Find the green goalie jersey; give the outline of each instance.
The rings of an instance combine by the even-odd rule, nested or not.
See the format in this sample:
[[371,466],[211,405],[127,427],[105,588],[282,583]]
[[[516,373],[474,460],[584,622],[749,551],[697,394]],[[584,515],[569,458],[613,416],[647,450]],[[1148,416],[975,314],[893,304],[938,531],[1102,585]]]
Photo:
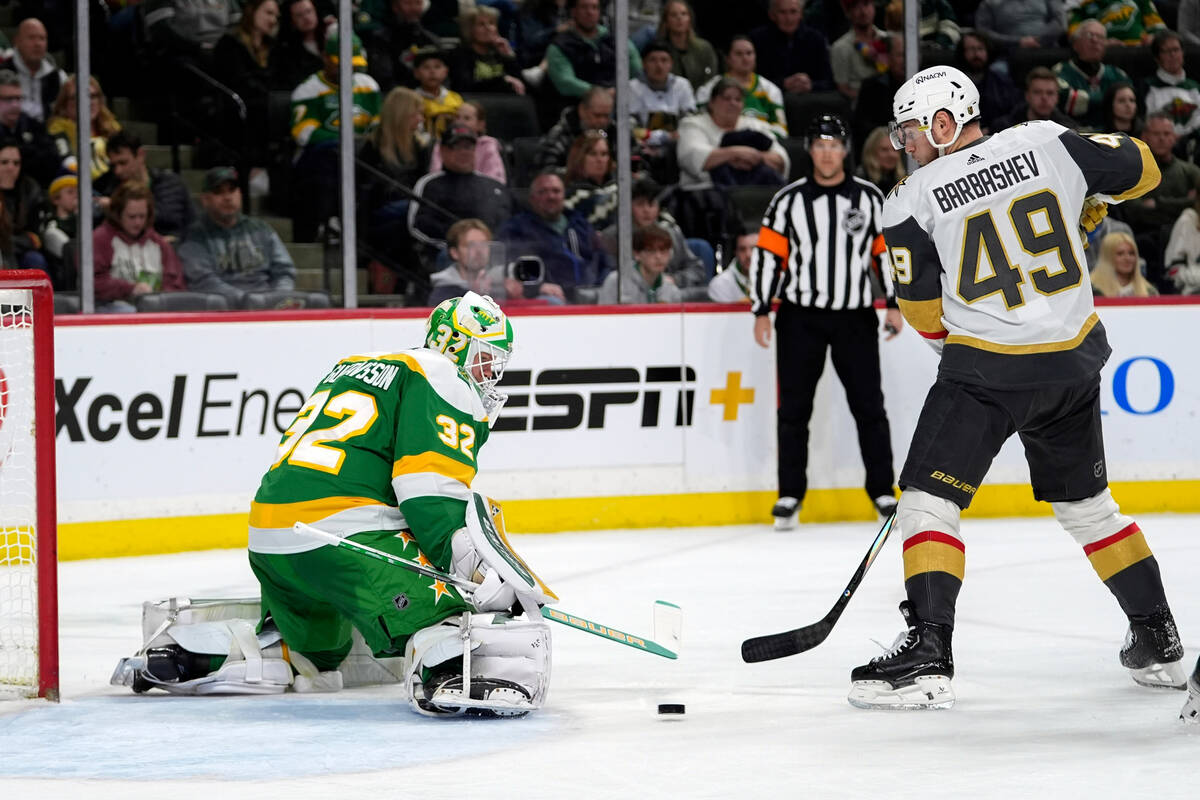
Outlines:
[[489,435],[489,423],[479,395],[459,374],[456,366],[444,356],[431,350],[413,349],[394,354],[353,356],[342,360],[324,376],[284,434],[250,507],[249,550],[266,554],[290,554],[315,549],[323,544],[291,531],[297,520],[342,537],[362,532],[410,529],[423,553],[442,569],[449,565],[451,534],[462,526],[469,489],[476,472],[476,457]]

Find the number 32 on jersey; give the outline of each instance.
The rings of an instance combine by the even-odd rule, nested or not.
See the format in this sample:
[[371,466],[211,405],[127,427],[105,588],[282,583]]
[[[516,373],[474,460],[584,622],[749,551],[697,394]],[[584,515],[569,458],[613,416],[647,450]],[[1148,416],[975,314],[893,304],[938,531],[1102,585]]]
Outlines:
[[[1050,295],[1078,286],[1084,274],[1073,248],[1069,231],[1056,196],[1050,190],[1042,190],[1012,201],[1006,216],[1000,216],[999,224],[1009,226],[1028,261],[1037,260],[1044,264],[1028,269],[1027,276],[1009,257],[996,217],[990,209],[965,219],[961,240],[962,248],[957,281],[957,293],[967,305],[999,293],[1010,311],[1025,304],[1021,286],[1028,281],[1039,294]],[[909,284],[913,279],[911,253],[908,248],[892,247],[890,253],[894,279],[901,284]],[[1048,266],[1039,257],[1054,253],[1058,265]]]

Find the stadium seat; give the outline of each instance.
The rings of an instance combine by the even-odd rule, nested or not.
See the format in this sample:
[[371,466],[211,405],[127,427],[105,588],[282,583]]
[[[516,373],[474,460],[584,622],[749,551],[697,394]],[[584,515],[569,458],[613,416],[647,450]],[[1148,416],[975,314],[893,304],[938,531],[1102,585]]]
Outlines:
[[261,292],[248,292],[244,295],[241,308],[248,310],[282,310],[326,308],[331,308],[330,296],[326,292],[310,291],[294,291],[274,290]]
[[519,95],[495,93],[465,94],[463,99],[479,102],[483,107],[486,114],[487,134],[505,142],[510,142],[523,137],[539,137],[541,132],[538,123],[536,106],[533,99],[526,95]]
[[135,300],[138,312],[216,312],[229,310],[229,304],[224,296],[216,293],[186,291],[182,292],[173,292],[153,293],[142,295]]
[[787,117],[789,134],[794,137],[802,137],[811,121],[819,115],[827,113],[837,115],[849,126],[851,118],[851,108],[849,100],[838,91],[816,92],[806,94],[784,93],[785,112]]
[[541,138],[537,136],[515,138],[511,141],[512,153],[512,161],[508,182],[510,187],[519,188],[528,187],[536,170],[534,161]]
[[1009,57],[1009,63],[1010,73],[1013,83],[1024,97],[1025,78],[1029,71],[1035,67],[1042,66],[1053,69],[1054,65],[1069,58],[1073,52],[1068,49],[1064,48],[1016,48]]
[[757,226],[761,221],[771,200],[781,187],[767,186],[739,186],[729,189],[729,195],[733,206],[743,223],[753,227]]
[[790,169],[787,178],[789,182],[794,181],[811,174],[811,159],[805,146],[805,138],[798,136],[789,136],[782,143],[790,158]]

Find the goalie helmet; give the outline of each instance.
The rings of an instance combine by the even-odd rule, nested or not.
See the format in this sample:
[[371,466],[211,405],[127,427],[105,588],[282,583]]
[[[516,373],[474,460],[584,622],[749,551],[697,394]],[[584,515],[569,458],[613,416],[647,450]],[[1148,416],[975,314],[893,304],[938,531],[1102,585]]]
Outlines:
[[[977,87],[966,74],[951,66],[934,66],[918,72],[906,81],[895,94],[893,105],[894,118],[889,127],[890,138],[896,150],[904,150],[908,133],[900,126],[905,122],[916,121],[920,130],[941,155],[956,142],[968,122],[979,117],[980,97]],[[958,126],[950,142],[939,144],[933,140],[932,121],[939,110],[946,110]]]
[[489,417],[494,418],[508,396],[495,390],[513,350],[513,332],[511,324],[504,313],[491,297],[468,291],[462,297],[445,300],[433,310],[427,320],[425,347],[443,354],[457,366],[460,376],[478,391]]

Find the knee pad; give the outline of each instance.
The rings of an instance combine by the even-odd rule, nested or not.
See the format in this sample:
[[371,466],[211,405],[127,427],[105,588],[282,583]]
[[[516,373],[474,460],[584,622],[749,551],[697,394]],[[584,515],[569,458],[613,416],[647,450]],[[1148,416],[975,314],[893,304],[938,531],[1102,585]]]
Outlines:
[[958,505],[953,502],[919,490],[905,489],[901,494],[896,511],[896,524],[904,540],[924,532],[933,531],[947,534],[961,541],[959,530],[961,511]]
[[411,636],[406,647],[404,684],[410,703],[418,713],[429,716],[455,716],[466,714],[493,716],[522,716],[542,706],[548,690],[551,664],[551,638],[548,624],[539,619],[533,621],[515,620],[503,614],[465,614],[421,630]]
[[1080,546],[1087,546],[1117,533],[1134,523],[1132,519],[1122,514],[1108,487],[1099,493],[1084,500],[1050,503],[1059,523],[1076,541]]

